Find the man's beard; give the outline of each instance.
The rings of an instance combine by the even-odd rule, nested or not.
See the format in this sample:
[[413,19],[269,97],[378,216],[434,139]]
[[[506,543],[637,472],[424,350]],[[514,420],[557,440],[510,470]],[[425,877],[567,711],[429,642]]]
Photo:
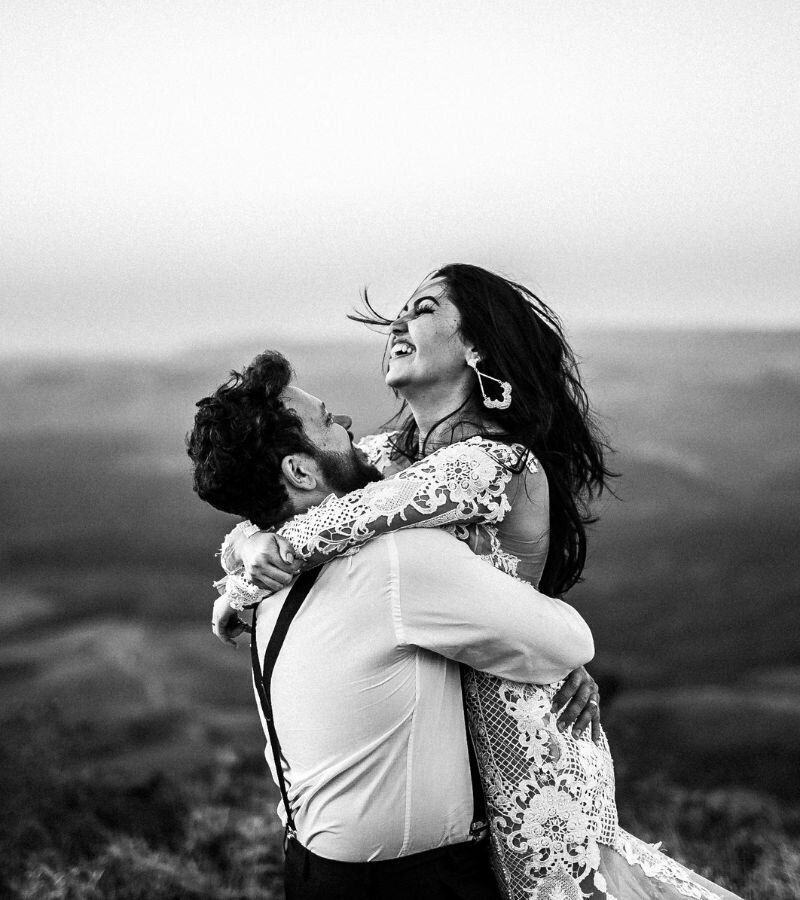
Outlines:
[[360,451],[351,446],[350,453],[343,453],[331,451],[318,451],[316,457],[322,475],[328,487],[334,492],[341,495],[364,487],[371,482],[381,481],[383,477],[379,470],[369,463]]

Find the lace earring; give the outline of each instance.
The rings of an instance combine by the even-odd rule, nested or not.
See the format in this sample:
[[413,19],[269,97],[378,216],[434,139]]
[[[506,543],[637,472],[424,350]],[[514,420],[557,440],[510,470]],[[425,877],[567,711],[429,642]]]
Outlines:
[[[466,362],[469,367],[473,368],[476,374],[484,405],[488,408],[497,409],[507,409],[511,404],[512,386],[509,382],[502,380],[481,372],[477,367],[479,361],[479,357],[467,358]],[[486,393],[483,382],[485,378],[493,381],[500,385],[502,389],[502,398],[498,400],[491,399]]]

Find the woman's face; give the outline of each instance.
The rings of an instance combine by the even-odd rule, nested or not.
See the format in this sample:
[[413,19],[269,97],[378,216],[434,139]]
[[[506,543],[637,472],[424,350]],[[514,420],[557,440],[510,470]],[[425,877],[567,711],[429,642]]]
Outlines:
[[469,351],[460,334],[460,314],[447,295],[447,286],[444,279],[432,277],[422,283],[402,309],[392,327],[388,356],[388,368],[385,378],[386,384],[402,393],[407,389],[415,390],[431,386],[457,386],[460,381],[468,382],[472,374],[465,364]]

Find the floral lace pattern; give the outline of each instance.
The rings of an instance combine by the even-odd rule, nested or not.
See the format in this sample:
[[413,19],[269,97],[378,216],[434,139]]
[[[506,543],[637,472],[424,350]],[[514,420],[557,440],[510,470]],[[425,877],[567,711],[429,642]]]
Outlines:
[[228,575],[234,574],[237,571],[241,571],[241,567],[234,559],[234,540],[240,537],[249,537],[261,530],[257,526],[246,520],[237,524],[232,531],[227,534],[224,539],[219,552],[220,561],[223,568]]
[[484,787],[493,845],[494,864],[509,898],[528,897],[536,887],[537,897],[606,898],[604,881],[599,871],[600,843],[613,844],[618,827],[614,794],[613,766],[604,735],[596,746],[587,734],[581,738],[559,732],[551,705],[559,685],[539,686],[508,681],[474,670],[463,670],[464,694]]
[[623,856],[630,865],[638,865],[647,876],[674,887],[682,896],[696,900],[719,900],[721,895],[692,880],[690,871],[662,852],[657,845],[649,845],[619,828],[613,848]]
[[[617,850],[630,865],[638,865],[645,877],[670,886],[691,900],[718,900],[718,896],[694,881],[688,869],[618,828],[613,765],[604,733],[596,745],[587,733],[579,738],[559,732],[551,704],[560,685],[532,685],[509,681],[462,667],[464,698],[485,794],[492,847],[492,863],[502,892],[508,900],[623,900],[610,892],[602,868],[602,851]],[[386,531],[410,527],[445,527],[459,538],[479,547],[480,557],[515,578],[520,559],[503,547],[503,523],[511,507],[507,493],[524,457],[528,472],[539,472],[535,459],[522,448],[477,437],[442,448],[390,478],[340,498],[331,495],[323,504],[289,521],[278,531],[293,544],[299,556],[316,565],[334,556],[355,552],[363,543]],[[398,464],[391,457],[390,433],[363,439],[359,446],[372,464],[383,471]],[[228,579],[229,587],[254,602],[246,582],[234,575]]]
[[478,437],[440,449],[391,478],[370,484],[341,498],[331,497],[324,503],[288,521],[277,532],[292,543],[298,555],[313,565],[322,563],[330,556],[363,544],[381,533],[408,527],[437,527],[474,522],[495,523],[501,521],[510,508],[506,491],[521,450]]
[[498,531],[496,526],[490,525],[485,525],[480,528],[488,539],[490,548],[489,552],[479,556],[499,570],[504,572],[512,577],[517,578],[518,574],[519,559],[515,556],[503,550]]
[[262,598],[263,592],[257,586],[246,580],[242,570],[230,573],[221,579],[215,582],[213,586],[217,589],[220,596],[225,595],[231,608],[240,612],[257,604]]
[[366,436],[354,443],[355,448],[361,451],[366,457],[369,463],[382,472],[392,463],[391,456],[392,446],[391,439],[396,432],[385,432]]
[[[550,705],[558,687],[517,684],[467,669],[464,674],[464,693],[483,780],[494,850],[494,864],[508,897],[529,896],[535,888],[541,897],[605,897],[603,879],[599,871],[599,838],[611,845],[617,829],[612,762],[605,739],[599,748],[586,736],[581,740],[559,733]],[[292,520],[280,530],[303,558],[346,551],[391,528],[449,526],[456,536],[466,540],[477,529],[490,550],[481,557],[516,578],[519,559],[503,549],[500,524],[510,509],[508,489],[525,449],[479,438],[473,438],[441,449],[393,477],[341,498],[330,498],[320,507]],[[370,445],[369,459],[381,468],[390,465],[388,436]],[[527,454],[526,467],[532,474],[539,471],[535,460]]]

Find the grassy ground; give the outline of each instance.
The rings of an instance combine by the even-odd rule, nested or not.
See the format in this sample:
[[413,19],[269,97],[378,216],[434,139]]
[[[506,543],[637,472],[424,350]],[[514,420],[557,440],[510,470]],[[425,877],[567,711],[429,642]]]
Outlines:
[[136,781],[121,775],[100,777],[86,766],[76,768],[73,761],[87,758],[99,736],[85,729],[65,726],[53,716],[26,716],[7,723],[0,789],[5,797],[0,842],[0,895],[38,900],[184,900],[280,897],[281,831],[274,812],[275,800],[262,758],[243,758],[232,751],[221,751],[207,767],[188,774],[158,774]]
[[[140,781],[96,772],[73,761],[87,758],[98,736],[85,728],[66,726],[51,711],[6,722],[0,785],[4,800],[0,832],[0,895],[33,900],[264,900],[280,897],[281,835],[274,809],[276,797],[261,756],[244,756],[222,748],[210,764],[191,773],[157,774]],[[742,788],[688,789],[658,776],[632,776],[623,761],[619,768],[620,819],[625,828],[650,841],[660,840],[673,857],[752,900],[796,900],[800,883],[800,807],[783,804],[766,794]]]

